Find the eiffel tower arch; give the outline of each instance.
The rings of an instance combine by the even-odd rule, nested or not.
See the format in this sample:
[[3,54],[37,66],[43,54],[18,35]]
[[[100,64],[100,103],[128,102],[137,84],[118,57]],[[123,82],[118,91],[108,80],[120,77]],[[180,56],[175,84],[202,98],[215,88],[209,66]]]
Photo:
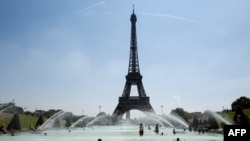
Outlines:
[[[129,62],[128,73],[126,76],[126,81],[124,89],[121,97],[119,97],[119,102],[113,113],[113,115],[117,116],[118,117],[122,117],[126,112],[126,118],[130,118],[130,110],[138,110],[144,112],[154,112],[154,111],[150,103],[150,99],[146,94],[143,86],[142,79],[142,75],[140,74],[139,63],[137,47],[136,30],[136,24],[137,18],[135,14],[133,8],[133,12],[130,18],[131,24],[131,32],[130,51]],[[130,96],[131,88],[133,85],[137,86],[138,94],[138,96]]]

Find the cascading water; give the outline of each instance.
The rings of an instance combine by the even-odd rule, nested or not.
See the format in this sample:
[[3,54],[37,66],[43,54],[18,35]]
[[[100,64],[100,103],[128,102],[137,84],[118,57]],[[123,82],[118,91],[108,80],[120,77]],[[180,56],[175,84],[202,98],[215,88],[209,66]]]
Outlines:
[[[185,130],[180,132],[176,132],[176,134],[173,134],[173,128],[175,128],[176,121],[183,126],[187,127],[187,123],[184,122],[184,120],[176,115],[159,115],[152,113],[145,113],[146,117],[134,120],[124,119],[118,119],[118,122],[113,119],[117,119],[113,116],[109,116],[105,114],[99,115],[95,117],[84,116],[70,126],[75,130],[67,130],[60,128],[55,130],[54,123],[60,121],[64,121],[67,116],[68,112],[60,111],[45,121],[38,129],[38,135],[33,132],[22,132],[18,134],[14,137],[5,135],[1,136],[1,140],[6,141],[13,141],[17,140],[22,141],[47,140],[60,141],[80,141],[84,140],[89,141],[94,141],[101,137],[103,140],[116,141],[118,140],[123,141],[139,141],[143,139],[145,141],[149,141],[153,140],[155,141],[176,140],[177,137],[182,140],[203,141],[223,141],[223,135],[221,134],[208,133],[201,135],[197,134],[197,132],[185,132]],[[157,124],[164,126],[160,126],[160,133],[162,134],[157,134],[152,130],[144,128],[144,133],[145,133],[143,137],[139,136],[138,131],[138,123],[142,122],[145,127]],[[77,127],[82,127],[84,124],[84,130]],[[165,128],[169,126],[171,128]]]
[[205,111],[209,114],[213,115],[216,119],[218,119],[222,122],[227,125],[231,125],[232,123],[226,119],[224,118],[219,114],[215,112],[213,112],[210,110]]
[[95,118],[93,117],[83,116],[85,117],[83,117],[79,119],[70,126],[72,128],[79,126],[81,126],[79,127],[85,126],[91,121]]
[[182,126],[186,128],[190,127],[189,126],[188,123],[179,116],[175,114],[168,114],[170,115],[163,114],[163,117],[167,119],[168,120],[172,121],[177,122]]
[[152,119],[154,119],[161,123],[161,125],[165,126],[168,125],[171,127],[174,127],[173,124],[172,124],[167,120],[165,119],[161,116],[157,115],[153,113],[145,113],[147,116],[148,117]]
[[106,115],[101,115],[99,116],[98,116],[89,122],[86,126],[97,125],[112,125],[113,123],[111,117]]
[[59,120],[64,116],[62,115],[64,115],[68,112],[64,112],[63,110],[61,110],[59,111],[52,116],[48,119],[39,127],[38,128],[37,130],[42,130],[49,129],[53,128],[54,123]]
[[15,106],[13,105],[12,105],[5,107],[6,106],[2,106],[1,105],[0,110],[1,108],[0,113],[2,113]]

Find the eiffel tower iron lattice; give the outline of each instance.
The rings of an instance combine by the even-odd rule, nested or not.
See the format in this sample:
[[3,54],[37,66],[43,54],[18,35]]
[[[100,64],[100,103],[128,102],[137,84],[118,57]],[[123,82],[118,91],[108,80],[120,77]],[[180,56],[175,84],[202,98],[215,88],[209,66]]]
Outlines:
[[[149,101],[149,97],[147,96],[146,95],[143,85],[142,80],[142,76],[140,73],[138,55],[137,47],[136,28],[136,24],[137,18],[134,12],[134,8],[133,7],[133,12],[130,18],[131,24],[131,32],[130,51],[129,62],[128,73],[126,76],[126,81],[124,89],[121,97],[119,97],[119,102],[116,108],[113,113],[113,115],[120,117],[122,117],[124,113],[127,113],[126,118],[130,118],[130,110],[134,110],[132,109],[138,110],[144,112],[154,112],[154,111]],[[136,85],[137,87],[138,92],[138,96],[130,96],[131,89],[132,85]]]

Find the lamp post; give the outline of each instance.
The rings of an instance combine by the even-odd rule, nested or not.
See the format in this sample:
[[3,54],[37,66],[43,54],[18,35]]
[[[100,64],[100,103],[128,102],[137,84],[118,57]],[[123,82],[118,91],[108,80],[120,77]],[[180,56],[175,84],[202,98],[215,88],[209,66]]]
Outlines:
[[99,106],[99,114],[101,111],[101,106]]
[[161,114],[163,114],[163,105],[161,105]]

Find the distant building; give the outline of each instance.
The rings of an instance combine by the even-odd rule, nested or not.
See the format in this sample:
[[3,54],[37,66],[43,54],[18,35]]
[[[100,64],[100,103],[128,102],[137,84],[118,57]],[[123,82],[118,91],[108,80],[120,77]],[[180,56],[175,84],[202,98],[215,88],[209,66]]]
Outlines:
[[198,117],[202,117],[203,114],[200,112],[192,112],[191,114],[194,116]]
[[35,110],[33,114],[36,116],[39,116],[45,113],[45,111],[43,110],[36,110],[36,112]]

